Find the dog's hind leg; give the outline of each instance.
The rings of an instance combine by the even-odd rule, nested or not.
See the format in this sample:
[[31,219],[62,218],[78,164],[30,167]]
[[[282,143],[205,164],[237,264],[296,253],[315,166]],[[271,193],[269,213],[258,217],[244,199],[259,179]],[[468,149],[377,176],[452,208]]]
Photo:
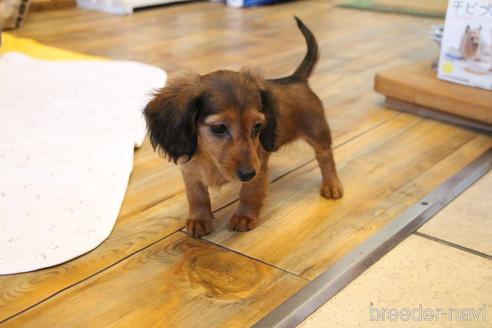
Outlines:
[[331,143],[331,134],[327,123],[323,116],[323,118],[313,121],[308,129],[304,129],[303,138],[313,147],[322,175],[322,181],[320,189],[320,193],[324,198],[338,199],[343,197],[343,188],[337,174]]

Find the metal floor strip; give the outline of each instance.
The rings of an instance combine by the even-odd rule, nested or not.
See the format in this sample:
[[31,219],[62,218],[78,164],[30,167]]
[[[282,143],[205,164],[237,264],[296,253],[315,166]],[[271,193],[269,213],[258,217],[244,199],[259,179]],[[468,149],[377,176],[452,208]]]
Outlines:
[[492,168],[492,148],[491,148],[442,184],[390,223],[379,232],[358,247],[316,278],[254,325],[255,328],[264,327],[294,327],[301,322],[348,284],[403,240],[411,234]]

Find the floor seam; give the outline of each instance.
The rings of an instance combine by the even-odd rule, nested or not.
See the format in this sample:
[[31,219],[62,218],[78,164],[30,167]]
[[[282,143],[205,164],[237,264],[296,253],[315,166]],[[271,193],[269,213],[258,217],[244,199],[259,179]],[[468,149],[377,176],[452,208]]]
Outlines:
[[[0,325],[16,317],[45,302],[61,293],[78,285],[86,281],[115,266],[136,254],[174,235],[175,234],[180,232],[180,230],[176,230],[163,237],[123,257],[117,261],[108,266],[103,268],[84,278],[76,282],[58,290],[47,297],[11,315],[0,320]],[[80,256],[84,256],[84,254]]]
[[428,234],[417,231],[416,230],[413,234],[419,237],[432,241],[439,243],[443,245],[457,249],[468,253],[477,256],[487,259],[492,261],[492,256],[482,252],[463,246],[443,239],[429,235]]
[[[304,280],[309,283],[309,282],[313,281],[311,280],[293,272],[291,272],[285,269],[274,265],[265,261],[246,254],[244,254],[238,251],[207,239],[204,239],[200,238],[199,240],[222,249],[236,254],[247,258],[256,262],[258,262],[288,274],[291,275],[295,276]],[[187,232],[180,230],[180,232],[186,235],[191,237]]]

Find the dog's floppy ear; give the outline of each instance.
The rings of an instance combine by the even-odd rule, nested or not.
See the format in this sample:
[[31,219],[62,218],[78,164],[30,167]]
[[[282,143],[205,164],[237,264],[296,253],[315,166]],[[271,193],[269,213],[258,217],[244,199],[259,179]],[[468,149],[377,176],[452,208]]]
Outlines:
[[465,31],[468,32],[470,30],[470,26],[468,25],[467,24]]
[[279,114],[278,103],[272,91],[265,89],[260,90],[263,109],[263,113],[265,114],[266,122],[260,135],[260,141],[264,149],[271,152],[278,150],[277,139],[277,129]]
[[185,156],[186,161],[190,160],[196,151],[197,147],[197,118],[201,106],[203,93],[201,86],[200,79],[198,75],[179,77],[169,82],[168,85],[158,91],[153,100],[148,103],[144,111],[144,114],[149,132],[150,141],[154,149],[163,152],[167,158],[176,163],[180,157]]

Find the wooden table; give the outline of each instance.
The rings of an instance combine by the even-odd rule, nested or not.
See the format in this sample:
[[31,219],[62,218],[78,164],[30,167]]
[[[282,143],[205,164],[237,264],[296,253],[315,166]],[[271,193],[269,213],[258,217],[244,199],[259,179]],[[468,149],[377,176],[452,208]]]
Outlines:
[[415,63],[396,66],[378,73],[375,78],[375,90],[386,96],[387,104],[391,107],[405,111],[436,117],[458,123],[479,127],[489,126],[492,131],[492,91],[470,87],[437,79],[435,72],[431,70],[431,63],[429,61]]

